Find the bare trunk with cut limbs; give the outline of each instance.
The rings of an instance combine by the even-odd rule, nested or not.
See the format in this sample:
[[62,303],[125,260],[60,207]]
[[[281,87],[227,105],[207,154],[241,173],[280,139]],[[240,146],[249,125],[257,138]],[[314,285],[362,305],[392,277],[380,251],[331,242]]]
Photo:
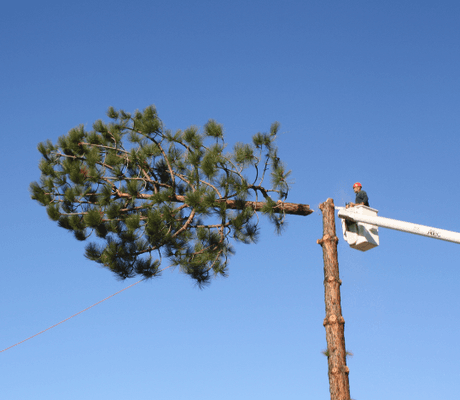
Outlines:
[[327,199],[327,201],[319,205],[323,215],[323,237],[316,242],[322,246],[324,263],[324,276],[326,317],[323,323],[326,330],[328,369],[331,400],[350,400],[349,377],[349,370],[346,364],[346,355],[344,331],[344,320],[341,309],[341,301],[340,288],[341,282],[339,275],[337,248],[338,239],[336,235],[334,203],[332,199]]

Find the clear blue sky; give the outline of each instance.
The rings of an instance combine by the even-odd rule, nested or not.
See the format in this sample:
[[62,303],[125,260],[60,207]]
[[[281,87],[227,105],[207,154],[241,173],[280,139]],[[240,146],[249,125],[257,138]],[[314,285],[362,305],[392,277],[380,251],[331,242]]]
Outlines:
[[[109,105],[131,111],[155,104],[166,127],[175,130],[204,125],[211,117],[224,125],[228,142],[249,142],[254,132],[267,131],[274,120],[282,123],[278,146],[295,182],[288,201],[308,204],[317,211],[308,217],[290,216],[287,231],[280,237],[263,221],[259,244],[237,246],[227,278],[215,280],[201,292],[187,276],[167,270],[162,277],[134,287],[46,333],[0,354],[0,392],[3,400],[144,399],[199,400],[218,399],[329,399],[325,334],[322,250],[316,242],[323,234],[318,204],[331,197],[338,206],[354,199],[352,182],[361,181],[379,215],[459,232],[460,66],[460,3],[456,1],[205,1],[16,1],[3,4],[0,19],[0,76],[2,208],[0,304],[0,348],[6,348],[64,319],[136,281],[121,281],[83,256],[83,245],[49,219],[44,209],[29,198],[28,183],[39,179],[37,143],[56,139],[75,126],[103,118]],[[458,245],[381,228],[380,247],[365,253],[350,249],[342,239],[338,245],[346,344],[355,357],[349,359],[351,395],[357,400],[454,399],[458,397],[460,309],[459,304],[460,261]]]

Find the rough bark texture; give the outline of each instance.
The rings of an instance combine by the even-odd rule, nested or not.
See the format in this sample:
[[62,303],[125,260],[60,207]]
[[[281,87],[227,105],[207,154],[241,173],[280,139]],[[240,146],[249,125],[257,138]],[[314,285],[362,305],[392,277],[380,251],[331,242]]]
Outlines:
[[323,238],[316,241],[322,246],[324,263],[324,277],[326,317],[323,322],[326,332],[328,366],[331,400],[350,400],[349,377],[349,370],[346,364],[346,355],[344,331],[344,319],[342,315],[340,289],[341,282],[339,275],[337,248],[338,239],[336,235],[334,203],[332,199],[327,199],[327,201],[319,205],[323,215]]

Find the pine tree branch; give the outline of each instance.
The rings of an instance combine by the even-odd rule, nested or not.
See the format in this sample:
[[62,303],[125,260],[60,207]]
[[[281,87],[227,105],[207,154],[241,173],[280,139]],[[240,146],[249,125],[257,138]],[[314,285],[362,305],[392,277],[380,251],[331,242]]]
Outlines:
[[[129,154],[126,150],[115,147],[113,147],[102,145],[90,143],[84,142],[79,142],[78,145],[87,145],[87,146],[100,148],[117,151],[118,152]],[[119,157],[121,157],[120,155]]]
[[162,147],[156,140],[152,138],[151,140],[157,145],[161,152],[165,161],[167,164],[171,178],[172,182],[172,186],[174,187],[176,186],[175,182],[174,173],[170,163],[169,159],[166,154]]
[[269,197],[267,192],[278,192],[275,190],[267,190],[265,189],[261,186],[254,185],[250,185],[249,187],[248,185],[248,189],[252,189],[257,192],[258,191],[260,191],[265,199],[268,199]]
[[190,225],[191,228],[205,228],[209,229],[216,228],[221,228],[230,226],[232,224],[229,222],[225,223],[210,225]]
[[187,228],[191,223],[194,217],[196,212],[195,209],[193,209],[190,214],[185,224],[176,232],[172,235],[172,238],[174,238],[187,229]]
[[[283,213],[293,215],[307,216],[314,212],[309,205],[297,203],[284,202],[279,200],[273,210],[276,213]],[[261,211],[266,202],[251,201],[247,201],[243,203],[245,207],[251,208],[255,211]],[[229,209],[241,209],[241,202],[235,200],[217,199],[216,202],[224,202]],[[176,202],[185,203],[185,196],[177,195],[169,196],[169,201]],[[118,190],[116,191],[117,197],[129,199],[133,197],[127,193],[123,193]],[[136,198],[139,199],[147,199],[151,198],[151,195],[142,194],[138,194]]]

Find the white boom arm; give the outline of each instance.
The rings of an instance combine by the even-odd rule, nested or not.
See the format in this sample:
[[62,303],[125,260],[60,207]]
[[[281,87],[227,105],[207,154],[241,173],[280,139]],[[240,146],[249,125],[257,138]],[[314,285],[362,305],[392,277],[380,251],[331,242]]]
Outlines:
[[354,207],[346,209],[341,207],[337,207],[338,211],[338,215],[340,218],[355,222],[368,224],[415,234],[419,235],[456,243],[460,243],[460,233],[436,228],[387,218],[376,216],[365,215],[354,211]]

